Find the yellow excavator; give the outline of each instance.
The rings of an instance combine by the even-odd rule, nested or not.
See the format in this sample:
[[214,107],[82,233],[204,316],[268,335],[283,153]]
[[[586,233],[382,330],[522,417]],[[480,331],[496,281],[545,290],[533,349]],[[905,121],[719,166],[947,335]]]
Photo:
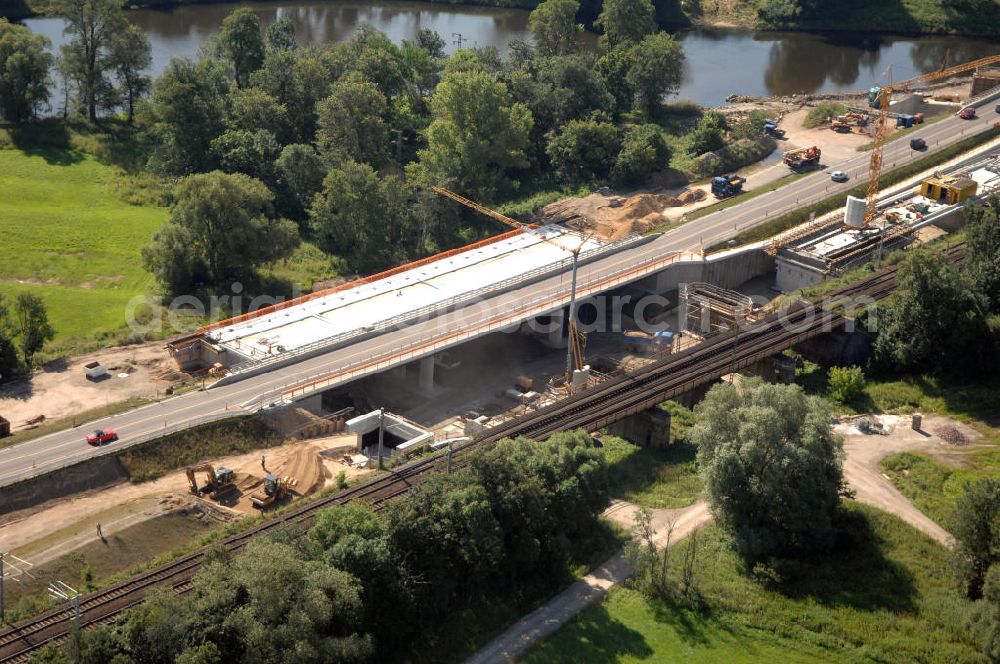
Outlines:
[[259,509],[264,509],[271,506],[283,498],[295,482],[287,478],[283,478],[272,474],[266,476],[262,489],[255,492],[251,495],[251,502],[253,506]]
[[[203,464],[199,465],[186,467],[186,473],[190,486],[190,491],[196,495],[203,495],[216,492],[224,487],[233,485],[235,480],[235,474],[233,470],[223,467],[216,469],[211,464]],[[205,473],[207,481],[204,485],[199,486],[196,477],[198,473]]]

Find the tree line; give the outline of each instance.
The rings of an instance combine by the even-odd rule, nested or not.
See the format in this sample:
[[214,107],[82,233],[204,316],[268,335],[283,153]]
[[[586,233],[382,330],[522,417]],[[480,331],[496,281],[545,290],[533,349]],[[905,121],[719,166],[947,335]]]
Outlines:
[[557,434],[544,443],[524,439],[504,440],[488,451],[477,454],[467,469],[435,477],[413,488],[405,497],[389,502],[381,515],[359,502],[323,510],[307,533],[293,528],[253,541],[236,557],[219,548],[209,552],[189,594],[180,599],[170,590],[156,592],[118,624],[75,633],[63,649],[49,648],[34,657],[37,662],[106,662],[142,664],[260,662],[341,662],[404,661],[415,644],[432,649],[448,630],[463,628],[450,622],[463,611],[487,606],[494,595],[540,597],[570,578],[568,568],[574,541],[588,538],[608,500],[608,472],[603,456],[585,431]]
[[[475,239],[495,229],[486,222],[429,193],[428,184],[440,184],[486,203],[512,198],[522,192],[610,182],[633,186],[668,166],[671,154],[655,121],[660,99],[679,85],[684,54],[679,41],[657,29],[651,0],[608,0],[597,23],[603,31],[599,52],[581,51],[577,0],[545,0],[529,16],[535,43],[513,42],[505,59],[493,48],[465,49],[445,58],[443,38],[427,29],[398,45],[367,25],[344,43],[299,47],[291,20],[281,18],[265,28],[250,8],[233,10],[201,60],[174,59],[153,83],[144,75],[149,62],[149,41],[126,20],[116,0],[59,0],[51,12],[66,19],[70,43],[61,51],[57,69],[68,83],[66,109],[92,121],[118,109],[150,146],[149,169],[176,182],[171,218],[144,252],[145,261],[166,292],[180,293],[219,287],[229,280],[252,280],[259,266],[289,254],[301,239],[338,258],[343,269],[368,272]],[[46,103],[51,63],[44,38],[6,23],[0,25],[0,99],[5,119],[24,122]],[[204,201],[216,193],[226,197],[225,213]]]
[[966,251],[963,263],[959,268],[938,251],[916,250],[901,262],[897,274],[898,289],[876,311],[869,325],[877,330],[871,369],[876,372],[887,373],[901,372],[932,373],[945,377],[984,375],[1000,367],[1000,221],[1000,197],[994,194],[982,205],[968,206],[965,210]]
[[11,305],[0,293],[0,383],[22,374],[32,367],[36,354],[40,351],[46,342],[54,338],[54,330],[50,324],[45,306],[40,297],[31,293],[21,293],[16,296]]

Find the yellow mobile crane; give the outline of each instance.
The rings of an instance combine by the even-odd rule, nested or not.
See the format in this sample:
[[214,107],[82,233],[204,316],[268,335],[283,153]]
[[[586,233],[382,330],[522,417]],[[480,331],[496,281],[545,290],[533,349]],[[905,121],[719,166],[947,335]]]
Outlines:
[[574,248],[570,249],[550,239],[537,231],[535,226],[518,221],[475,202],[445,188],[432,185],[432,189],[439,194],[515,229],[534,234],[543,241],[570,253],[572,257],[571,295],[569,307],[568,337],[565,379],[568,390],[570,386],[574,365],[578,371],[585,365],[585,355],[586,337],[577,327],[575,322],[577,271],[579,253],[591,236],[586,237]]

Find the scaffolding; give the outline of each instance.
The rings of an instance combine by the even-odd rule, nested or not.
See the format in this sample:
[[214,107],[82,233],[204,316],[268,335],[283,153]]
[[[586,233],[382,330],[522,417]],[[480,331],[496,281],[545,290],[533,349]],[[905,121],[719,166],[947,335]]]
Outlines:
[[685,333],[694,332],[703,338],[747,324],[751,324],[760,320],[762,313],[750,297],[737,292],[701,282],[680,285],[680,299],[683,316],[683,329]]

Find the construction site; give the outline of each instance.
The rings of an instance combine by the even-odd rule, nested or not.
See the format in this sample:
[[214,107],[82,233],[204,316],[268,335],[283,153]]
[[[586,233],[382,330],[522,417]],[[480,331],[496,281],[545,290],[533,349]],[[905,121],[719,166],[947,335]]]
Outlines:
[[[101,539],[148,521],[147,529],[178,516],[221,524],[284,507],[281,516],[221,541],[232,551],[289,520],[306,523],[322,508],[361,498],[377,507],[430,476],[466,464],[472,451],[509,436],[545,437],[559,430],[608,428],[643,446],[670,445],[670,417],[654,407],[669,398],[692,406],[712,383],[737,372],[788,383],[795,379],[795,363],[780,352],[841,330],[847,318],[801,301],[781,321],[769,305],[774,298],[882,259],[887,253],[929,242],[961,228],[964,209],[1000,187],[1000,157],[984,152],[925,174],[896,192],[880,187],[883,150],[892,131],[921,123],[933,113],[891,103],[892,94],[955,73],[955,68],[871,90],[867,107],[830,120],[826,129],[874,140],[868,168],[858,176],[869,183],[867,197],[846,197],[844,208],[762,241],[708,255],[696,231],[662,252],[653,231],[716,199],[740,195],[747,178],[734,174],[678,191],[619,195],[607,190],[546,206],[527,224],[437,187],[438,194],[512,227],[507,233],[374,275],[205,326],[165,345],[177,372],[210,380],[190,400],[223,399],[225,416],[252,414],[263,418],[285,444],[192,464],[143,485],[125,483],[21,512],[5,521],[6,548],[39,566],[86,544],[94,523]],[[152,583],[168,583],[179,593],[187,592],[205,551],[199,549],[87,598],[87,620],[105,622],[140,600]],[[69,608],[59,607],[20,627],[18,636],[0,633],[0,654],[22,659],[39,646],[64,638]],[[835,295],[882,299],[895,289],[895,266],[888,266],[836,290]],[[822,168],[823,152],[817,145],[782,150],[775,172],[806,172]],[[493,298],[501,303],[477,318],[450,320]],[[954,103],[919,96],[921,105],[953,111]],[[42,521],[60,535],[41,543],[36,533]],[[962,244],[944,252],[956,264],[964,258]],[[392,332],[408,337],[377,349]],[[724,221],[726,238],[741,229]],[[335,366],[319,362],[342,353]],[[616,310],[604,307],[607,300],[622,303]],[[164,554],[151,545],[142,555]]]

